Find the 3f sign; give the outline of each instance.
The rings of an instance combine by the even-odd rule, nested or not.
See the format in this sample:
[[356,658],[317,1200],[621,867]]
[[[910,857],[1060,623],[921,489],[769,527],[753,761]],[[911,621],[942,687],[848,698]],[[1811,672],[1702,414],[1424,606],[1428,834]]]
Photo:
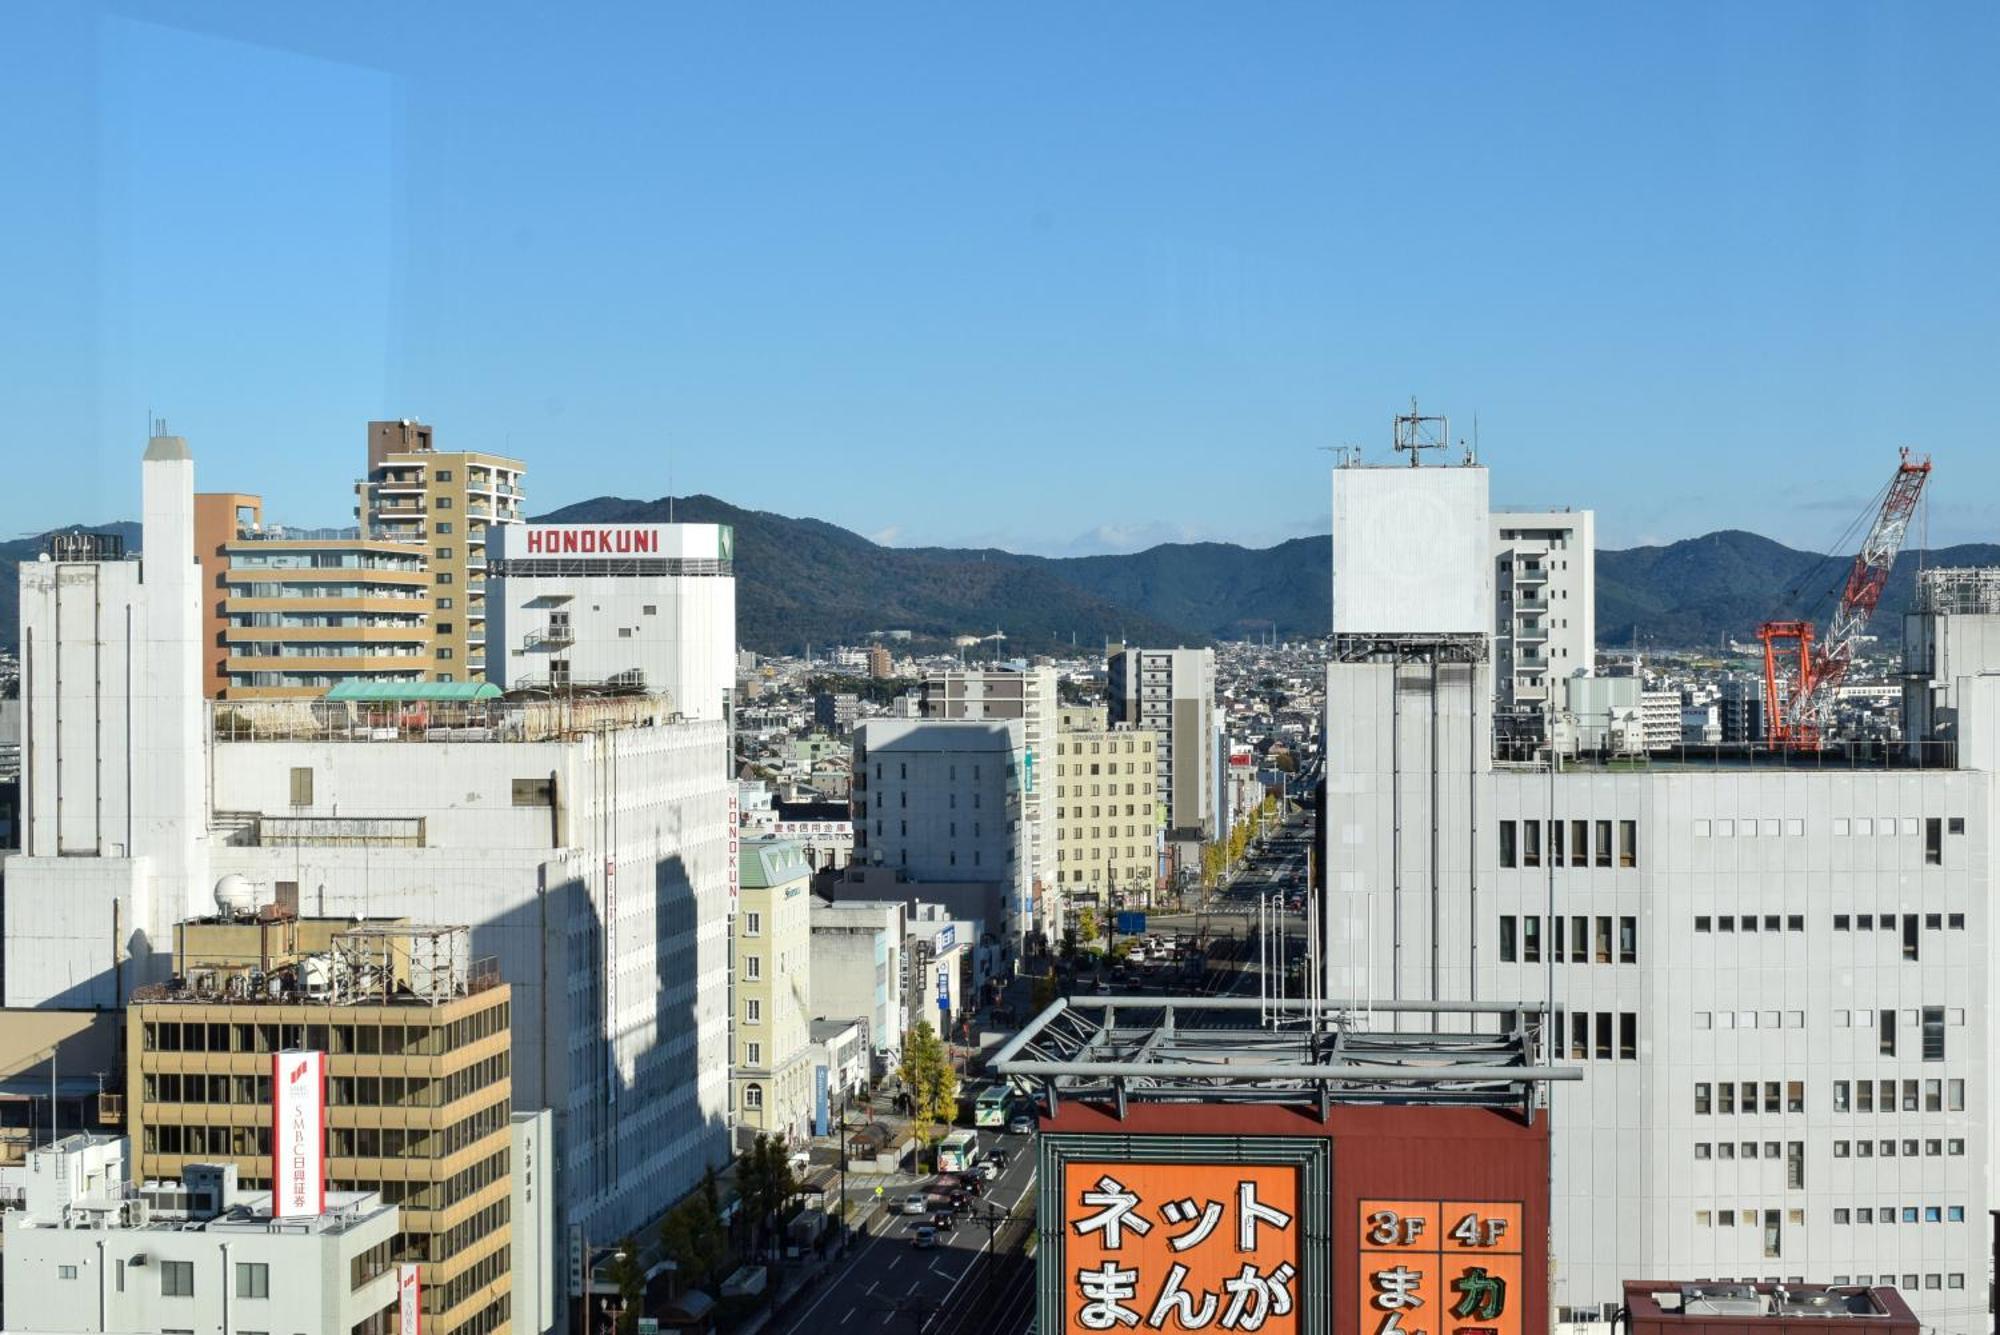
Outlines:
[[1368,1216],[1368,1241],[1373,1245],[1383,1247],[1406,1247],[1414,1245],[1423,1234],[1427,1221],[1422,1216],[1402,1215],[1392,1210],[1377,1210]]

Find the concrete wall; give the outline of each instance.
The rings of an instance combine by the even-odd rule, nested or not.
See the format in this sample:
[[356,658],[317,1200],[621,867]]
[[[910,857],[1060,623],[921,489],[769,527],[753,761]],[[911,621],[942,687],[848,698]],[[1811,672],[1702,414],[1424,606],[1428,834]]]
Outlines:
[[[564,1211],[588,1213],[592,1235],[621,1233],[698,1183],[703,1168],[727,1154],[727,797],[724,724],[704,721],[542,743],[218,743],[215,748],[215,801],[224,810],[287,813],[291,768],[313,768],[315,806],[304,815],[422,815],[429,848],[228,847],[217,852],[217,872],[238,871],[260,885],[297,881],[303,911],[407,915],[417,920],[470,923],[475,955],[492,955],[515,992],[515,1106],[556,1109]],[[556,806],[514,806],[513,780],[555,779]]]

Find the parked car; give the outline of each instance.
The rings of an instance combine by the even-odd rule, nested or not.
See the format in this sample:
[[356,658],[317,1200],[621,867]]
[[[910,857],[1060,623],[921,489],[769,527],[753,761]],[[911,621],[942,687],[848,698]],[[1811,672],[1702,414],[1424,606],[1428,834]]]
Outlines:
[[929,1224],[917,1225],[912,1234],[912,1245],[918,1249],[928,1249],[936,1246],[938,1229]]
[[915,1192],[907,1195],[903,1198],[899,1208],[904,1215],[924,1215],[928,1210],[928,1203],[926,1195],[921,1192]]

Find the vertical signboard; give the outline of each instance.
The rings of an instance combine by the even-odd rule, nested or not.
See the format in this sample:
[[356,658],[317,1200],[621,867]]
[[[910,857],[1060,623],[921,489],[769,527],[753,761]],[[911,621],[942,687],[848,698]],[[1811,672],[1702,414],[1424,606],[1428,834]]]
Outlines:
[[823,1137],[829,1134],[830,1106],[830,1071],[827,1065],[816,1065],[814,1069],[814,1135]]
[[1258,1331],[1265,1335],[1314,1335],[1327,1329],[1304,1274],[1324,1256],[1323,1219],[1308,1227],[1307,1202],[1320,1196],[1307,1182],[1325,1161],[1304,1154],[1289,1162],[1256,1162],[1253,1153],[1236,1162],[1203,1161],[1193,1155],[1156,1161],[1063,1156],[1055,1181],[1061,1215],[1061,1253],[1044,1298],[1055,1298],[1058,1320],[1049,1328],[1066,1333],[1122,1329]]
[[740,837],[739,824],[740,812],[738,795],[732,787],[728,800],[727,825],[727,865],[728,909],[731,916],[737,912],[740,886],[739,865]]
[[279,1218],[311,1217],[324,1213],[325,1189],[324,1164],[326,1057],[321,1051],[287,1050],[273,1054],[272,1100],[273,1214]]
[[411,1263],[403,1263],[398,1265],[398,1335],[421,1335],[421,1294],[420,1265]]
[[1422,1200],[1363,1200],[1360,1204],[1360,1263],[1355,1298],[1359,1311],[1359,1335],[1521,1335],[1525,1295],[1522,1289],[1522,1203]]

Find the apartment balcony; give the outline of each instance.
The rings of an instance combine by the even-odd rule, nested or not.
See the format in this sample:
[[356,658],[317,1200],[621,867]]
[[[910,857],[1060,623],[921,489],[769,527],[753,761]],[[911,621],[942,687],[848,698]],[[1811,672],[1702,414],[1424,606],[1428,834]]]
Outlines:
[[1513,574],[1514,581],[1517,586],[1530,585],[1545,585],[1549,577],[1548,567],[1540,562],[1516,562]]
[[393,517],[402,516],[423,516],[426,512],[426,507],[422,499],[410,500],[382,500],[375,505],[374,510],[378,515]]
[[1514,639],[1518,644],[1543,643],[1547,641],[1549,632],[1545,621],[1539,619],[1534,622],[1522,622],[1517,624],[1514,631]]
[[371,484],[378,493],[397,493],[422,492],[426,487],[426,479],[421,470],[413,473],[402,473],[390,474],[376,480]]

